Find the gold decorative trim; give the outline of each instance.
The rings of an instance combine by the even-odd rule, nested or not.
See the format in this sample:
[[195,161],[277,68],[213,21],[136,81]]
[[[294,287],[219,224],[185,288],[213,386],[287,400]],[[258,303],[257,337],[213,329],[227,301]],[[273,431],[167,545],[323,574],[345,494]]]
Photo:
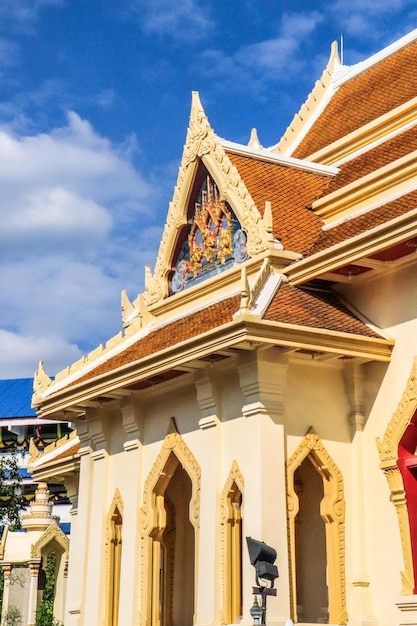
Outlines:
[[[123,520],[123,515],[124,503],[120,492],[117,487],[105,521],[105,586],[106,610],[106,624],[111,624],[115,623],[112,616],[114,612],[112,609],[114,600],[112,585],[120,583],[120,580],[116,581],[112,580],[112,541],[114,541],[113,532],[113,522],[116,511]],[[118,607],[116,605],[116,613]]]
[[39,539],[31,547],[31,558],[41,558],[45,547],[49,544],[55,543],[61,548],[65,555],[65,559],[68,559],[69,549],[69,539],[54,521],[45,531]]
[[219,514],[220,520],[220,553],[221,575],[222,599],[221,624],[227,624],[231,623],[231,612],[230,608],[231,602],[231,590],[229,589],[228,576],[230,565],[228,555],[229,550],[227,526],[229,517],[229,496],[234,483],[243,497],[244,483],[244,478],[238,465],[236,460],[234,460],[220,498]]
[[[160,452],[145,481],[143,497],[143,505],[140,511],[140,538],[138,543],[140,568],[140,625],[146,626],[150,624],[149,614],[150,604],[149,591],[151,587],[152,566],[152,539],[151,534],[154,529],[161,525],[160,519],[163,513],[158,506],[160,499],[154,492],[158,481],[164,474],[172,453],[189,476],[192,486],[192,494],[189,509],[189,519],[194,528],[195,536],[195,572],[197,578],[198,566],[198,556],[200,512],[201,470],[194,456],[180,435],[175,432],[170,432],[165,438]],[[198,586],[196,579],[195,586],[196,591]]]
[[348,618],[346,608],[345,567],[345,506],[343,480],[342,474],[325,448],[317,434],[310,432],[304,438],[294,453],[287,462],[287,510],[289,541],[290,598],[291,602],[292,619],[296,622],[297,618],[296,569],[295,522],[299,509],[299,501],[294,486],[294,472],[308,456],[323,480],[324,496],[320,506],[320,512],[326,528],[327,565],[328,569],[329,622],[335,624],[346,624]]
[[331,46],[331,51],[329,60],[319,80],[317,80],[313,89],[299,111],[294,117],[284,134],[276,146],[273,147],[273,151],[283,154],[291,154],[302,140],[304,136],[306,128],[310,126],[310,121],[319,111],[323,101],[331,87],[330,83],[333,76],[336,64],[340,66],[340,61],[338,51],[338,45],[335,40]]
[[391,495],[391,499],[395,506],[398,519],[404,564],[404,570],[401,574],[402,586],[402,595],[413,595],[415,585],[410,532],[406,499],[402,477],[397,464],[399,443],[417,408],[417,358],[415,356],[406,386],[396,410],[388,424],[382,439],[377,438],[376,443],[380,459],[380,467],[383,471],[387,479]]
[[222,199],[229,202],[247,235],[248,252],[252,256],[268,249],[268,235],[260,213],[253,201],[236,168],[232,163],[210,125],[202,106],[197,92],[193,92],[191,113],[188,131],[177,181],[162,237],[154,272],[151,273],[149,266],[146,267],[144,300],[148,306],[156,303],[168,295],[168,284],[167,277],[172,265],[172,256],[180,227],[186,224],[189,195],[200,159],[213,178],[219,189]]

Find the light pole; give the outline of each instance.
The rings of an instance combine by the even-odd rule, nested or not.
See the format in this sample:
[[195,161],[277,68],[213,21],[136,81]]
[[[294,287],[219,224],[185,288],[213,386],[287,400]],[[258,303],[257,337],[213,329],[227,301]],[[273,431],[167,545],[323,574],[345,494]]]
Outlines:
[[[246,539],[250,560],[255,569],[256,574],[255,577],[257,587],[253,587],[253,593],[255,597],[253,605],[250,611],[253,621],[254,626],[266,626],[266,600],[268,595],[272,596],[276,596],[277,592],[274,588],[274,582],[279,577],[278,568],[274,563],[277,557],[277,553],[274,548],[270,547],[266,543],[247,537]],[[258,596],[261,596],[261,605],[259,605]]]

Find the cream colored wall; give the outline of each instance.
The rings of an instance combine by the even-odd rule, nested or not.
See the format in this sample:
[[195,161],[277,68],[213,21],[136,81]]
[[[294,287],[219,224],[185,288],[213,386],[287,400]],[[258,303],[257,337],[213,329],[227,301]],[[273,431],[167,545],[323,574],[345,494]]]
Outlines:
[[399,616],[394,604],[401,592],[400,572],[404,570],[398,521],[394,505],[390,501],[390,494],[387,481],[379,466],[380,461],[375,442],[377,438],[382,438],[386,428],[397,407],[405,388],[417,350],[417,322],[416,318],[417,285],[415,279],[415,267],[409,266],[395,270],[387,271],[373,281],[353,282],[343,288],[344,295],[366,318],[384,330],[388,336],[396,339],[390,365],[368,364],[364,366],[366,377],[366,422],[364,432],[364,446],[365,468],[364,474],[366,547],[370,586],[373,597],[373,610],[379,626],[388,626],[398,623]]
[[[102,438],[94,431],[94,440],[111,454],[97,450],[82,459],[80,505],[85,507],[73,526],[67,609],[79,606],[82,612],[67,615],[65,626],[84,626],[103,622],[105,579],[104,520],[118,487],[123,502],[123,544],[121,582],[120,624],[139,624],[140,554],[138,548],[138,522],[145,482],[159,453],[173,415],[185,443],[201,468],[200,539],[198,547],[197,606],[196,623],[202,626],[220,623],[221,583],[219,556],[219,499],[233,462],[237,462],[244,479],[243,500],[243,535],[263,540],[277,549],[280,577],[277,583],[278,597],[268,599],[268,623],[272,626],[283,626],[290,615],[286,507],[285,462],[298,446],[309,428],[313,427],[343,476],[346,505],[346,584],[348,612],[353,603],[356,579],[369,577],[370,586],[359,602],[372,601],[369,610],[377,619],[368,623],[389,626],[395,623],[394,601],[400,590],[401,550],[394,507],[389,501],[388,487],[380,466],[374,438],[382,435],[399,398],[409,372],[409,364],[399,370],[395,350],[393,364],[388,367],[382,390],[375,382],[385,374],[379,366],[364,366],[365,408],[370,411],[363,435],[364,489],[364,506],[353,506],[359,490],[352,477],[359,452],[354,450],[348,418],[351,409],[346,395],[343,366],[338,360],[320,363],[311,359],[290,356],[287,365],[279,358],[276,367],[271,356],[279,352],[268,352],[260,380],[256,381],[250,364],[243,377],[240,362],[227,367],[220,363],[207,373],[198,372],[195,377],[206,385],[199,398],[192,373],[183,380],[159,385],[156,389],[123,401],[125,409],[112,411],[104,420]],[[254,573],[243,545],[243,623],[249,624]],[[396,327],[401,349],[411,349],[400,327]],[[212,428],[199,428],[200,417],[211,417]],[[265,400],[267,407],[247,408],[257,397]],[[364,545],[367,558],[358,559],[356,554]],[[277,398],[268,395],[276,384]],[[285,383],[285,390],[282,395],[278,389]],[[267,389],[260,392],[263,382]]]

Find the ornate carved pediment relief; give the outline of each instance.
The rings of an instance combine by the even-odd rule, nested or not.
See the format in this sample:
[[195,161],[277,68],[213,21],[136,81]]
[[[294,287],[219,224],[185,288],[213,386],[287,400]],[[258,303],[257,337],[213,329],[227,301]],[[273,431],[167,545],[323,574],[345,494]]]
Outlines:
[[[230,218],[230,213],[233,213],[245,235],[248,255],[253,256],[267,249],[269,242],[267,229],[262,218],[236,168],[231,162],[209,123],[201,104],[198,94],[194,91],[189,126],[181,164],[172,202],[170,203],[167,219],[163,233],[154,272],[152,275],[148,265],[146,269],[144,298],[147,305],[153,304],[170,295],[168,281],[178,254],[178,239],[183,228],[194,219],[190,212],[190,204],[196,181],[202,168],[206,170],[212,183],[209,192],[215,189],[216,196],[211,198],[218,209],[222,211],[224,238],[223,245],[227,248],[226,233]],[[220,238],[222,230],[220,216],[216,227],[220,230],[216,235]],[[218,257],[222,259],[222,251]]]

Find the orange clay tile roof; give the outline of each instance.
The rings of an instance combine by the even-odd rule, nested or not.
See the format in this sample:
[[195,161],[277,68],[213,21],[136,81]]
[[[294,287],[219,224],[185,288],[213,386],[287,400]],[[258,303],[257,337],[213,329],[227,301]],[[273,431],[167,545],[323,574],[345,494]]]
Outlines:
[[[70,385],[76,384],[90,380],[100,375],[105,374],[177,344],[182,341],[199,335],[209,330],[220,326],[231,321],[233,315],[238,309],[240,301],[240,296],[235,296],[210,306],[189,316],[173,322],[148,334],[120,353],[108,359]],[[265,315],[266,320],[317,328],[346,332],[368,337],[379,337],[359,320],[330,293],[310,292],[288,285],[283,285],[273,299]]]
[[[78,454],[79,451],[81,447],[81,443],[78,441],[72,446],[63,452],[58,455],[53,457],[50,462],[53,462],[67,458],[70,458]],[[45,462],[48,462],[48,454],[46,451],[45,458]]]
[[320,234],[322,222],[309,208],[313,201],[322,196],[331,181],[331,177],[269,162],[247,156],[237,155],[231,152],[227,152],[228,156],[237,169],[259,211],[263,214],[266,200],[271,202],[273,217],[273,228],[274,236],[280,240],[286,250],[302,253],[309,249]]
[[368,151],[354,159],[340,166],[340,171],[331,182],[327,191],[330,193],[384,166],[416,150],[417,150],[417,125],[409,130],[404,132]]
[[309,254],[314,254],[373,228],[383,224],[412,210],[417,208],[417,190],[410,193],[366,213],[350,219],[330,229],[323,232],[318,240],[309,251]]
[[413,42],[372,66],[362,73],[343,84],[333,96],[323,112],[294,152],[293,156],[300,158],[305,158],[317,151],[411,99],[417,95],[417,85],[415,77],[417,61],[417,42]]
[[173,346],[183,341],[194,337],[232,321],[233,314],[239,309],[240,301],[240,294],[219,302],[160,328],[154,330],[123,351],[104,362],[77,380],[76,383],[91,379],[114,370],[125,365],[129,364]]
[[298,288],[288,284],[282,286],[272,300],[264,317],[266,320],[315,328],[333,330],[331,331],[350,333],[366,337],[381,338],[378,334],[357,318],[341,303],[333,293],[323,290],[312,290],[305,288]]

